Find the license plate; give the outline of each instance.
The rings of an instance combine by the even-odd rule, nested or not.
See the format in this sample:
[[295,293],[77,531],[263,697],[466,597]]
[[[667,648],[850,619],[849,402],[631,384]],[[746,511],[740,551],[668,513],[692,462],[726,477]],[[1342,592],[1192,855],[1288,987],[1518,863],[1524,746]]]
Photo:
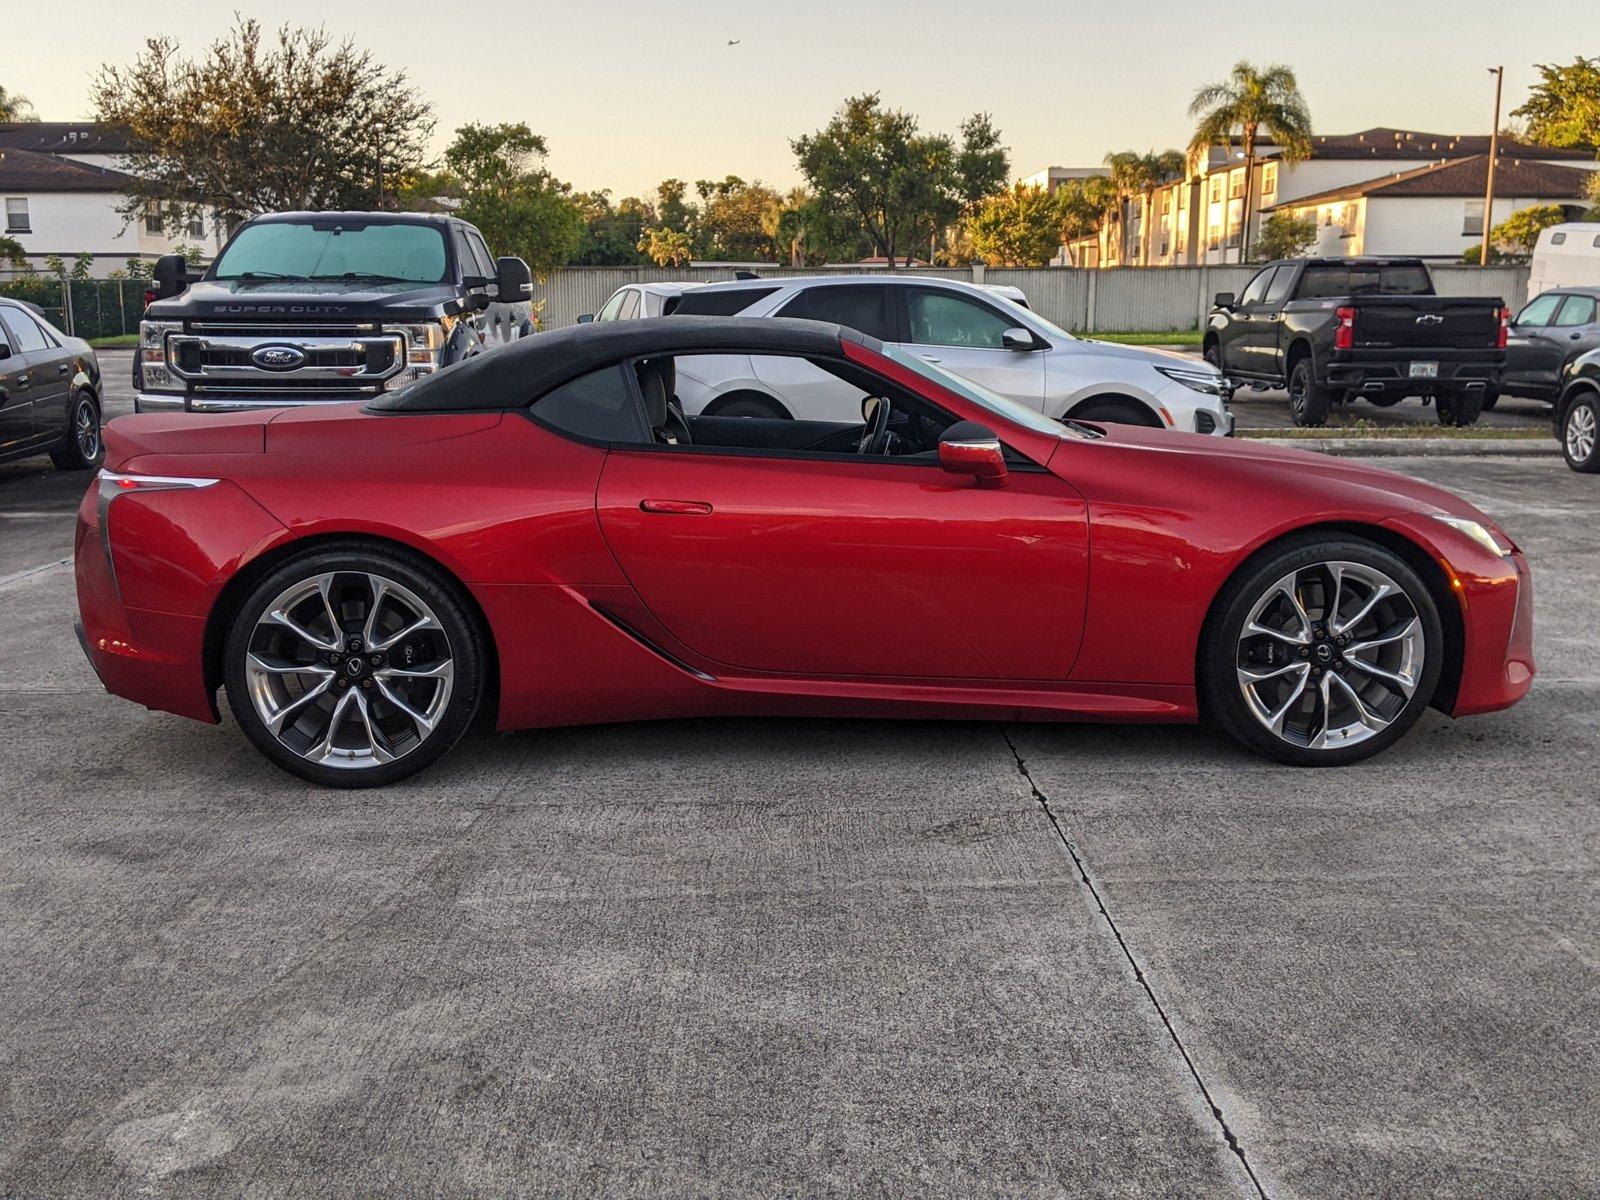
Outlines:
[[1411,379],[1433,379],[1438,377],[1438,362],[1411,362],[1409,368],[1409,374]]

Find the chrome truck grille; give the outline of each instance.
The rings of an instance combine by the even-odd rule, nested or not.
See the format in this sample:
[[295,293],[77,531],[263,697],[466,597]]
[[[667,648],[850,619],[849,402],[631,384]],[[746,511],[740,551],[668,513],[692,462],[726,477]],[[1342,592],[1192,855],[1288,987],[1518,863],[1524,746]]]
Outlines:
[[274,326],[205,322],[192,324],[185,332],[168,335],[169,363],[174,374],[188,384],[191,394],[224,397],[266,392],[294,392],[321,399],[375,393],[406,366],[406,348],[401,334],[382,332],[372,325],[320,325]]

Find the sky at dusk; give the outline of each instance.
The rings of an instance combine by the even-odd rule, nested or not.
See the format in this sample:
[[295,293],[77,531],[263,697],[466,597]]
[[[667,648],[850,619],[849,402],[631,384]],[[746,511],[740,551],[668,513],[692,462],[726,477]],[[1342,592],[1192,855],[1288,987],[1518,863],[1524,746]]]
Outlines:
[[580,189],[610,188],[615,197],[650,190],[660,178],[719,178],[730,173],[784,187],[798,182],[788,139],[821,127],[846,95],[870,90],[919,115],[925,130],[951,132],[974,110],[992,113],[1019,176],[1047,166],[1097,164],[1108,150],[1182,147],[1189,129],[1186,106],[1196,87],[1224,75],[1236,60],[1286,63],[1296,70],[1318,131],[1337,134],[1383,124],[1443,133],[1488,132],[1494,99],[1488,66],[1506,64],[1506,110],[1521,102],[1538,64],[1600,54],[1594,0],[1548,0],[1534,7],[1470,0],[1347,0],[1337,5],[1302,3],[1010,3],[680,0],[676,3],[484,3],[446,6],[402,0],[362,4],[231,3],[173,0],[151,6],[61,0],[47,5],[12,5],[4,22],[4,41],[31,51],[0,57],[0,85],[29,97],[44,120],[86,117],[88,82],[99,62],[131,62],[147,36],[165,33],[196,54],[229,26],[235,9],[267,24],[323,24],[333,35],[350,35],[409,78],[436,107],[435,150],[464,122],[525,121],[550,142],[550,169]]

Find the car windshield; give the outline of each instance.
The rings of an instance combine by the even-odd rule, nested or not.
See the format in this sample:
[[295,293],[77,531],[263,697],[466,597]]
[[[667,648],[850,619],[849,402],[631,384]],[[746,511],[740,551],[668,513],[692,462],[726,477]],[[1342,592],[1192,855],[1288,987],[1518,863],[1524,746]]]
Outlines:
[[212,276],[213,280],[355,280],[371,282],[436,283],[446,279],[446,242],[440,229],[432,225],[311,220],[265,222],[243,228],[217,259]]
[[926,360],[892,345],[883,345],[882,352],[890,360],[990,411],[1011,423],[1042,434],[1088,438],[1089,434],[1072,426],[1059,423],[1045,416],[1039,411],[1016,402]]

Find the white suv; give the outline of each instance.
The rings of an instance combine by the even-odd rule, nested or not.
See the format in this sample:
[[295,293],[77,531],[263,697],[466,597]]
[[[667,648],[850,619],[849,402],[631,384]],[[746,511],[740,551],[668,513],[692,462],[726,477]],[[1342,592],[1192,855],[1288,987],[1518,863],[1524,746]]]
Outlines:
[[[855,275],[750,279],[718,284],[637,284],[618,289],[596,319],[602,321],[673,313],[753,317],[781,316],[835,322],[908,350],[1056,419],[1071,418],[1143,425],[1225,436],[1233,432],[1233,418],[1226,405],[1232,387],[1215,367],[1185,355],[1076,338],[997,290],[948,280]],[[686,414],[774,416],[836,421],[859,420],[859,394],[785,359],[720,355],[678,360],[678,396]]]

